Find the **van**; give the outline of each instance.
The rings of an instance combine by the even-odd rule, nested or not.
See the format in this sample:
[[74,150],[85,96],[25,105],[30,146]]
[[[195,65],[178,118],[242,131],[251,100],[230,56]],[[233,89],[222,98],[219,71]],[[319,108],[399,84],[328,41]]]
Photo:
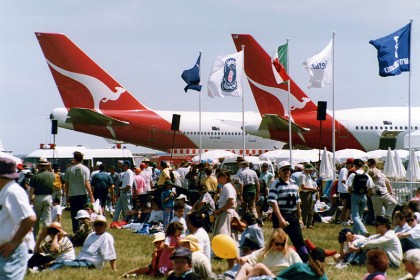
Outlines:
[[30,168],[35,167],[40,158],[46,158],[52,164],[58,164],[63,174],[69,164],[70,165],[73,158],[73,152],[78,151],[84,155],[83,164],[92,170],[94,165],[99,161],[108,166],[114,166],[117,168],[118,160],[128,160],[132,165],[135,161],[131,151],[127,149],[90,149],[84,146],[57,146],[52,149],[47,147],[33,151],[25,157],[24,162]]
[[[229,157],[224,159],[220,167],[223,170],[229,171],[232,174],[231,179],[233,180],[236,178],[234,178],[236,174],[238,171],[239,167],[236,160],[237,160],[237,156],[233,157]],[[264,162],[268,164],[268,171],[274,174],[275,170],[273,164],[269,161],[264,160],[260,160],[259,157],[253,156],[246,156],[243,158],[251,164],[252,162],[253,169],[257,171],[261,170],[261,166]]]

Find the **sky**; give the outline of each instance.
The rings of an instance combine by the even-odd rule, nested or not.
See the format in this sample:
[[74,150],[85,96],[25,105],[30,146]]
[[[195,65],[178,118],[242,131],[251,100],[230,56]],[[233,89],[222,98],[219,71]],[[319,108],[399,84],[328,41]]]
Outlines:
[[[327,45],[335,31],[335,110],[364,107],[408,106],[408,73],[386,78],[379,77],[376,49],[367,42],[389,34],[404,26],[413,18],[412,34],[411,77],[412,106],[420,106],[420,1],[406,0],[395,1],[385,0],[302,0],[298,1],[268,0],[263,1],[245,0],[214,0],[210,1],[188,0],[183,1],[143,0],[109,1],[104,0],[44,1],[12,1],[0,0],[0,138],[5,150],[13,151],[15,155],[27,154],[38,148],[40,143],[53,143],[49,115],[54,108],[64,106],[35,36],[33,32],[47,32],[64,33],[141,102],[151,109],[180,111],[198,111],[198,93],[194,91],[184,92],[185,83],[180,77],[183,70],[191,68],[202,50],[201,70],[203,111],[225,112],[241,112],[241,102],[236,98],[212,99],[207,96],[207,82],[214,60],[219,56],[236,52],[231,33],[251,34],[270,55],[289,38],[289,74],[313,101],[328,101],[328,109],[332,109],[332,87],[317,89],[306,89],[310,77],[301,62],[319,52]],[[84,145],[94,149],[113,146],[102,138],[59,128],[55,144],[62,146]],[[258,111],[248,85],[245,90],[245,111]],[[145,151],[140,147],[125,145],[135,152]]]

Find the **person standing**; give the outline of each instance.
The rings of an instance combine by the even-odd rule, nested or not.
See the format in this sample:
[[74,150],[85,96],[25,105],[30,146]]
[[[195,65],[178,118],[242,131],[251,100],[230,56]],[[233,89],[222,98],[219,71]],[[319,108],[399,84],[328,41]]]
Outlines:
[[301,200],[299,196],[299,187],[291,179],[291,167],[290,163],[286,161],[282,161],[279,165],[279,178],[271,184],[268,197],[268,201],[273,209],[272,222],[273,220],[273,229],[282,228],[289,236],[299,255],[303,262],[308,261],[309,257],[308,252],[303,239],[301,228],[303,225],[301,209]]
[[67,198],[67,202],[70,204],[70,208],[72,220],[72,229],[73,233],[76,233],[79,227],[79,221],[75,218],[78,211],[84,209],[84,205],[88,202],[88,196],[90,201],[94,203],[94,199],[90,184],[90,172],[88,168],[82,164],[83,158],[83,154],[78,151],[74,151],[73,156],[72,165],[66,169],[64,180],[65,184],[64,185],[65,194]]
[[102,213],[105,213],[104,210],[109,191],[109,190],[113,188],[113,181],[111,177],[105,170],[105,166],[104,164],[100,164],[98,168],[99,172],[95,173],[92,177],[91,185],[93,188],[94,196],[95,200],[99,199],[102,210]]
[[33,201],[35,214],[36,212],[37,220],[33,228],[34,237],[37,238],[40,227],[40,224],[44,228],[51,223],[51,219],[52,195],[54,191],[55,174],[47,169],[51,168],[50,167],[50,163],[45,159],[41,158],[38,163],[39,172],[33,176],[30,182],[30,188],[29,195],[30,201]]
[[[217,208],[214,212],[216,219],[214,225],[214,237],[218,234],[225,234],[232,237],[236,241],[238,240],[237,233],[232,229],[231,222],[234,217],[239,218],[239,216],[235,209],[236,209],[236,198],[237,196],[235,187],[231,183],[230,176],[227,172],[223,170],[217,174],[217,179],[219,184],[223,185],[220,197],[217,202]],[[232,268],[234,264],[234,259],[228,259],[228,269]]]
[[123,212],[124,217],[128,211],[131,210],[132,190],[134,182],[134,176],[135,178],[134,172],[130,169],[131,165],[129,161],[125,160],[122,165],[123,171],[122,179],[122,183],[120,187],[115,189],[117,193],[119,190],[119,196],[115,208],[113,222],[118,221],[121,211]]
[[25,191],[21,186],[17,184],[15,180],[19,178],[19,174],[16,171],[16,163],[12,160],[8,158],[0,157],[0,247],[0,278],[18,280],[24,279],[27,267],[26,258],[27,260],[28,249],[26,245],[23,241],[27,233],[29,232],[36,221],[36,216],[29,203],[27,195]]
[[301,199],[302,217],[304,227],[309,228],[313,228],[312,222],[313,222],[314,207],[314,203],[313,196],[317,191],[317,187],[314,187],[314,182],[311,176],[314,170],[313,164],[307,163],[304,168],[304,172],[300,175],[299,179],[299,183],[300,189],[299,195]]
[[374,216],[378,216],[382,215],[382,209],[385,208],[385,216],[391,220],[394,209],[397,205],[397,202],[392,196],[393,193],[391,184],[388,178],[378,169],[376,167],[369,169],[368,173],[371,177],[375,185],[375,188],[372,194],[371,198],[373,206]]
[[241,212],[242,217],[246,212],[250,212],[257,216],[258,216],[256,209],[256,200],[259,200],[260,190],[260,186],[259,179],[257,173],[253,170],[249,168],[249,161],[242,161],[240,165],[242,169],[238,177],[240,188],[240,196],[242,200],[241,207],[242,211]]
[[374,184],[370,176],[363,171],[364,164],[363,160],[359,159],[354,159],[354,165],[356,169],[355,173],[350,174],[347,181],[348,190],[351,195],[351,214],[353,221],[353,233],[367,235],[367,231],[362,221],[363,214],[365,210],[367,203],[367,195],[371,196],[374,188]]
[[345,226],[349,225],[348,221],[350,217],[351,203],[351,196],[348,191],[347,180],[349,175],[349,171],[353,168],[354,163],[354,159],[352,158],[348,158],[346,162],[344,167],[340,169],[338,179],[338,187],[337,191],[339,194],[340,199],[342,202],[343,209],[341,213],[340,218],[341,221],[343,226]]

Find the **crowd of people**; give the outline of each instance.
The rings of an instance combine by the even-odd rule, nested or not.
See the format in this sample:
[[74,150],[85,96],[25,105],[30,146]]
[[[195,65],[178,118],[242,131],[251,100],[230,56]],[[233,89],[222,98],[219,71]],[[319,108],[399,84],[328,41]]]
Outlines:
[[[128,161],[121,161],[117,167],[107,167],[99,161],[92,173],[83,163],[83,154],[75,151],[72,163],[63,174],[45,159],[40,159],[36,171],[21,172],[26,169],[5,158],[0,158],[0,222],[5,226],[0,229],[0,275],[8,279],[23,279],[25,273],[71,267],[102,268],[108,262],[112,270],[118,269],[113,235],[107,231],[108,227],[133,229],[137,232],[152,235],[154,250],[151,254],[150,265],[141,266],[124,273],[123,277],[142,274],[170,279],[326,279],[325,257],[333,257],[338,270],[353,265],[366,265],[368,273],[363,279],[386,279],[387,268],[399,268],[402,262],[411,275],[403,279],[420,279],[420,216],[418,208],[420,193],[396,211],[397,205],[390,182],[376,166],[375,160],[347,159],[345,166],[338,170],[338,179],[326,201],[335,200],[336,206],[331,208],[333,218],[329,222],[341,224],[343,228],[338,230],[338,251],[319,248],[303,237],[303,231],[317,230],[316,221],[319,216],[314,205],[322,196],[321,179],[316,177],[316,168],[310,163],[297,164],[293,169],[288,161],[279,162],[276,172],[270,172],[268,162],[256,168],[243,158],[238,156],[236,174],[220,169],[216,165],[183,163],[177,168],[162,160],[156,167],[146,158],[138,168]],[[237,246],[235,257],[226,258],[227,268],[223,274],[216,275],[212,269],[212,258],[221,258],[212,252],[209,233],[213,236],[223,234],[230,237]],[[72,233],[65,232],[61,224],[62,219],[61,205],[69,207],[72,223]],[[370,223],[375,226],[375,233],[368,231],[365,225]],[[264,223],[271,219],[272,228],[267,229]],[[76,256],[74,247],[81,246],[80,253]],[[27,259],[26,265],[22,266],[21,259]],[[112,221],[105,219],[108,211]],[[263,238],[268,229],[268,240]]]

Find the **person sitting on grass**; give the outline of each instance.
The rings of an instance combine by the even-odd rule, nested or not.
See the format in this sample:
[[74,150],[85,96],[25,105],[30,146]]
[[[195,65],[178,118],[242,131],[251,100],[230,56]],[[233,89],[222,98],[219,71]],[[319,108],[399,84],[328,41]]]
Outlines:
[[84,210],[79,210],[76,217],[74,218],[79,220],[79,228],[76,232],[75,234],[72,234],[68,236],[73,244],[73,246],[83,246],[84,241],[86,240],[87,236],[93,232],[93,230],[91,226],[91,221],[90,216],[88,212]]
[[357,255],[351,263],[352,264],[361,265],[365,264],[366,258],[366,251],[372,249],[383,249],[387,254],[390,261],[390,267],[394,268],[398,268],[402,260],[402,249],[401,244],[397,236],[393,230],[391,230],[391,223],[388,218],[381,216],[376,216],[374,223],[377,234],[370,236],[362,246],[357,247],[351,244],[349,246],[350,252],[354,252],[358,253]]
[[409,231],[404,232],[400,232],[396,234],[400,240],[403,252],[405,252],[411,249],[419,249],[420,247],[420,226],[417,222],[416,218],[413,213],[410,213],[405,216],[405,219],[410,227]]
[[209,258],[204,254],[202,249],[199,244],[197,237],[193,235],[188,235],[180,239],[179,245],[189,249],[192,253],[192,271],[196,273],[201,279],[214,280],[218,277],[212,271],[211,263]]
[[341,266],[346,265],[355,257],[356,253],[350,252],[349,246],[352,245],[359,247],[364,244],[367,238],[364,235],[354,234],[350,228],[343,228],[339,233],[338,237],[339,247],[339,252],[334,255],[334,260],[337,264],[336,268],[341,268]]
[[152,254],[152,259],[151,264],[145,267],[140,267],[130,271],[122,275],[121,277],[127,277],[136,275],[149,275],[153,277],[161,277],[162,275],[159,271],[158,266],[159,260],[163,250],[164,246],[165,233],[161,232],[160,233],[156,233],[152,242],[155,248],[153,253]]
[[190,250],[184,247],[178,247],[170,258],[173,263],[173,271],[168,275],[167,280],[203,280],[191,270],[192,266],[192,254]]
[[274,229],[265,245],[262,249],[256,251],[249,255],[239,258],[239,262],[242,266],[234,279],[241,280],[248,279],[249,277],[265,275],[265,268],[274,275],[275,275],[282,270],[297,262],[302,262],[302,261],[298,254],[292,249],[288,247],[288,235],[280,228]]
[[159,260],[158,266],[162,274],[167,275],[173,268],[173,264],[170,258],[178,244],[183,227],[182,223],[174,222],[169,224],[165,232],[164,248],[162,252],[161,256]]
[[364,276],[363,280],[386,280],[386,272],[389,266],[389,260],[387,255],[384,250],[378,249],[373,249],[367,252],[367,256],[366,267],[368,272],[369,273]]
[[44,269],[55,261],[75,260],[75,253],[73,245],[69,238],[66,236],[67,234],[62,228],[61,224],[57,222],[53,222],[40,233],[37,238],[34,250],[34,254],[32,256],[28,261],[28,268],[36,270],[40,270]]
[[264,236],[262,228],[258,225],[257,220],[254,214],[250,212],[248,212],[243,215],[242,220],[246,223],[246,227],[244,231],[243,231],[241,235],[241,239],[239,243],[240,247],[244,243],[245,239],[250,239],[256,242],[259,246],[261,249],[264,245]]
[[325,251],[317,246],[314,250],[310,251],[308,263],[298,262],[286,268],[276,275],[269,270],[269,269],[261,264],[256,265],[257,269],[260,269],[262,274],[269,275],[269,277],[251,277],[247,279],[254,280],[264,279],[283,280],[327,280],[328,278],[325,273],[324,263],[325,259]]
[[114,238],[110,233],[106,232],[107,226],[106,218],[102,215],[98,215],[95,221],[93,221],[93,225],[95,232],[92,233],[87,237],[79,254],[75,260],[58,262],[54,263],[50,268],[50,270],[56,270],[63,267],[83,268],[104,268],[105,263],[109,261],[112,270],[117,271],[116,254],[114,244]]

